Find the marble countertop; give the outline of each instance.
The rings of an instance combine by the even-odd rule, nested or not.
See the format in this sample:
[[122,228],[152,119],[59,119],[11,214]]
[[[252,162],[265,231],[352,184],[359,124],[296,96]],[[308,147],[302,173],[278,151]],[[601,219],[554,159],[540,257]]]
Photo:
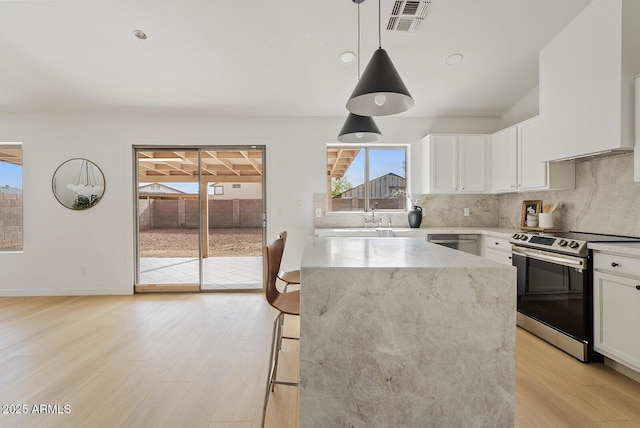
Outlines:
[[424,426],[426,421],[433,427],[467,426],[513,427],[515,405],[515,362],[514,358],[516,303],[516,268],[412,237],[308,237],[306,241],[301,267],[302,278],[300,315],[300,378],[299,401],[300,428],[323,427],[369,427]]
[[503,238],[509,238],[512,234],[521,231],[518,229],[480,226],[476,227],[452,227],[426,227],[416,228],[396,227],[386,228],[388,227],[376,228],[342,228],[338,227],[332,228],[315,228],[315,236],[328,236],[334,233],[346,234],[349,233],[370,233],[374,237],[377,233],[377,229],[386,230],[391,229],[396,235],[405,236],[411,235],[418,236],[423,236],[431,234],[479,234]]
[[416,239],[397,237],[390,238],[368,237],[319,237],[315,238],[307,238],[301,267],[369,268],[392,267],[428,268],[457,267],[490,267],[503,266],[498,263],[476,256],[435,244]]
[[608,243],[589,243],[587,248],[598,251],[603,251],[615,253],[623,255],[634,256],[640,257],[640,242],[635,243],[629,242],[623,242],[619,243],[612,242]]

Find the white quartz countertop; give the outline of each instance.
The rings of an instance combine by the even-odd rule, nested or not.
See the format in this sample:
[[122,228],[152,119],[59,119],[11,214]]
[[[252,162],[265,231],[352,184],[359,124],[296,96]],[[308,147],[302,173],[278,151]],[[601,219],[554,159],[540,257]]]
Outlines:
[[589,243],[588,248],[593,250],[609,252],[624,255],[635,256],[640,257],[640,242],[632,243],[631,242],[621,243],[609,242],[611,243]]
[[417,239],[397,237],[390,238],[380,237],[318,237],[306,239],[301,267],[370,268],[399,267],[422,268],[464,267],[496,267],[504,265],[483,258]]

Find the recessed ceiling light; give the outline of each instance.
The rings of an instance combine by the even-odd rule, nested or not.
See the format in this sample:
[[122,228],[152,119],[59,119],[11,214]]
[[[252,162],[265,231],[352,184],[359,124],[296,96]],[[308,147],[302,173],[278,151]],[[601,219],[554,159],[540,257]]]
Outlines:
[[133,32],[134,36],[141,40],[145,40],[147,39],[147,35],[141,30],[134,30]]
[[455,53],[450,55],[445,59],[445,64],[448,65],[455,65],[460,63],[463,59],[463,55],[459,53]]
[[350,64],[354,62],[356,58],[356,54],[354,52],[350,51],[344,51],[346,52],[342,52],[339,56],[339,61],[343,64]]

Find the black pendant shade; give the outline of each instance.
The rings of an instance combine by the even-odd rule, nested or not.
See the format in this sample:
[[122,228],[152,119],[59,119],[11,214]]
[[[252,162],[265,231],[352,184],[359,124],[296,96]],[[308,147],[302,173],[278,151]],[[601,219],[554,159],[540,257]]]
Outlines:
[[391,115],[403,112],[409,109],[414,105],[414,101],[406,87],[387,53],[383,48],[379,47],[373,55],[346,105],[347,110],[357,115],[364,116],[382,116]]
[[367,143],[381,140],[382,134],[372,118],[368,116],[362,116],[350,113],[347,118],[338,136],[338,141],[345,143]]

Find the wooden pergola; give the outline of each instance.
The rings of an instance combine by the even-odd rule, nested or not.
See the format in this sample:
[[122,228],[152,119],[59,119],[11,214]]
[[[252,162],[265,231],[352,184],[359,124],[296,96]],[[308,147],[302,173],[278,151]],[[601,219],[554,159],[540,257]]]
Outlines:
[[[261,151],[239,150],[207,151],[201,151],[202,183],[245,182],[261,182],[263,173],[262,156]],[[198,151],[157,151],[155,152],[138,152],[138,182],[198,182]]]
[[208,185],[215,183],[260,183],[263,178],[262,151],[258,150],[200,150],[200,157],[201,174],[199,178],[198,163],[198,151],[138,151],[138,182],[162,183],[177,182],[199,182],[202,242],[207,244],[203,246],[203,257],[209,257],[208,241],[209,242],[208,226],[209,222],[208,201]]
[[22,165],[23,163],[22,152],[22,148],[9,148],[0,146],[0,162],[4,162],[15,165]]
[[[327,151],[327,195],[331,195],[331,178],[342,178],[351,165],[353,161],[360,151],[360,148],[344,147],[329,147]],[[332,199],[329,196],[328,201],[328,209],[331,210]]]

